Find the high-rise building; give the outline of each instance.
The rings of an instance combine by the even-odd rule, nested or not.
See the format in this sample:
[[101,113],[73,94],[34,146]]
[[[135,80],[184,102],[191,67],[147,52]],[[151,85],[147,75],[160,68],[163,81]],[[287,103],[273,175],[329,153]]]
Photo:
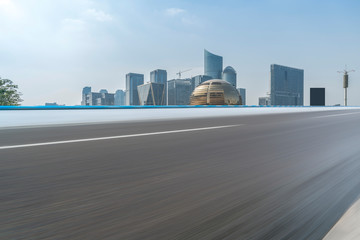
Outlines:
[[137,88],[137,86],[144,84],[144,75],[142,74],[133,73],[129,73],[127,74],[126,75],[126,105],[140,105],[138,93]]
[[168,105],[189,105],[190,101],[190,96],[192,92],[192,88],[191,79],[174,79],[168,81]]
[[267,106],[271,105],[270,98],[271,97],[259,97],[259,106]]
[[125,92],[122,90],[118,90],[115,92],[114,99],[114,105],[118,106],[122,106],[125,105]]
[[146,83],[137,87],[139,95],[140,105],[165,105],[165,98],[164,100],[165,92],[165,85],[161,83],[157,83],[151,82],[150,83]]
[[98,92],[101,93],[107,93],[109,92],[105,89],[102,89]]
[[222,79],[228,82],[234,86],[236,89],[237,81],[237,77],[236,77],[237,75],[235,69],[230,66],[226,67],[223,71],[222,75]]
[[210,76],[212,80],[213,79],[220,79],[222,78],[223,62],[223,58],[220,56],[218,56],[209,52],[205,49],[204,50],[204,75]]
[[82,91],[82,98],[81,105],[87,105],[86,103],[88,102],[88,98],[87,100],[88,94],[92,93],[91,92],[91,87],[84,87]]
[[198,86],[202,83],[208,80],[212,79],[212,77],[204,75],[198,75],[191,78],[192,90],[192,91]]
[[271,105],[303,105],[303,100],[304,78],[304,70],[273,64],[271,66],[271,91],[270,95],[271,99]]
[[310,106],[325,106],[325,88],[310,88]]
[[150,82],[164,84],[164,104],[160,104],[163,105],[167,105],[167,72],[166,70],[159,69],[152,71],[150,74]]
[[246,105],[246,89],[244,88],[239,88],[237,89],[241,97],[241,105]]

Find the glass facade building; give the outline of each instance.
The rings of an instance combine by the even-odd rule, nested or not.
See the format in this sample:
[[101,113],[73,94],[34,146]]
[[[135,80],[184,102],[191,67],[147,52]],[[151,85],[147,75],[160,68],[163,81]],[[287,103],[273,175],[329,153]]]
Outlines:
[[121,106],[125,105],[125,92],[122,90],[118,90],[115,92],[114,99],[114,105]]
[[206,81],[201,84],[195,89],[191,95],[190,100],[190,105],[241,105],[241,100],[240,96],[238,92],[231,84],[223,80],[217,79],[215,80],[210,80]]
[[204,75],[212,77],[210,78],[213,79],[220,79],[222,78],[223,62],[223,58],[220,56],[218,56],[209,52],[205,49],[204,52]]
[[140,105],[138,93],[137,86],[144,84],[144,75],[142,74],[132,73],[128,73],[126,76],[126,105]]
[[190,101],[190,96],[192,92],[192,86],[191,79],[174,79],[168,81],[168,105],[189,105]]
[[82,98],[81,105],[88,105],[88,96],[91,92],[91,87],[84,87],[82,91]]
[[155,83],[159,83],[164,85],[164,104],[160,104],[163,105],[167,105],[167,72],[166,70],[159,69],[152,71],[150,74],[150,82]]
[[242,105],[246,105],[246,89],[242,88],[239,88],[237,89],[241,97],[241,99]]
[[223,80],[228,82],[234,86],[236,89],[237,81],[237,75],[235,69],[230,66],[229,66],[225,68],[222,74],[222,78]]
[[304,75],[304,70],[289,67],[273,64],[271,66],[271,93],[270,97],[271,105],[289,105],[294,106],[299,105],[303,105]]
[[141,85],[137,86],[138,90],[140,105],[164,105],[165,103],[165,98],[164,100],[165,92],[165,85],[161,83],[156,83],[150,82],[152,83],[148,83]]

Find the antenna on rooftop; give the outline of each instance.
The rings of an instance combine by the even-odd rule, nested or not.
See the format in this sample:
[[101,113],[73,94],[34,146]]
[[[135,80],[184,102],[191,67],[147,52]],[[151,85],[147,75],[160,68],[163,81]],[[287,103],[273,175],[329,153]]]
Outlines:
[[179,79],[181,79],[181,74],[185,72],[187,72],[193,69],[187,69],[189,70],[180,71],[177,73],[175,74],[179,76]]

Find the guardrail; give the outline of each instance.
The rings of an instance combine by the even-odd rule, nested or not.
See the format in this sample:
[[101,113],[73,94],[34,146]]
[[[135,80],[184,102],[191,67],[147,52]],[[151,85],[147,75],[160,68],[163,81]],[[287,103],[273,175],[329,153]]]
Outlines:
[[345,107],[343,106],[298,106],[284,105],[280,106],[262,105],[205,105],[176,105],[142,106],[118,106],[110,105],[108,106],[0,106],[0,110],[74,110],[97,109],[145,109],[178,108],[255,108],[282,107],[280,108],[287,107],[306,108],[313,107],[311,108],[322,107]]

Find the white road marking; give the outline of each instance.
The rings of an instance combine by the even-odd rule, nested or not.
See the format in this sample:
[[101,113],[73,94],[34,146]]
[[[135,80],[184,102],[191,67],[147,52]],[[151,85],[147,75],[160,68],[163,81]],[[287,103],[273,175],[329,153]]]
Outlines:
[[359,114],[360,112],[351,112],[353,113],[349,113],[335,114],[322,116],[312,117],[315,118],[324,118],[328,117],[341,116],[346,115]]
[[38,143],[26,144],[7,146],[0,146],[0,150],[5,149],[23,148],[40,146],[53,145],[61,144],[74,143],[82,142],[95,141],[114,139],[126,138],[137,137],[145,136],[158,135],[176,133],[188,132],[197,131],[211,130],[216,129],[226,128],[237,127],[245,124],[240,124],[238,125],[227,125],[210,127],[198,128],[186,129],[178,130],[174,130],[158,132],[143,133],[135,134],[123,135],[104,137],[92,138],[80,139],[70,140],[58,141],[48,142]]

